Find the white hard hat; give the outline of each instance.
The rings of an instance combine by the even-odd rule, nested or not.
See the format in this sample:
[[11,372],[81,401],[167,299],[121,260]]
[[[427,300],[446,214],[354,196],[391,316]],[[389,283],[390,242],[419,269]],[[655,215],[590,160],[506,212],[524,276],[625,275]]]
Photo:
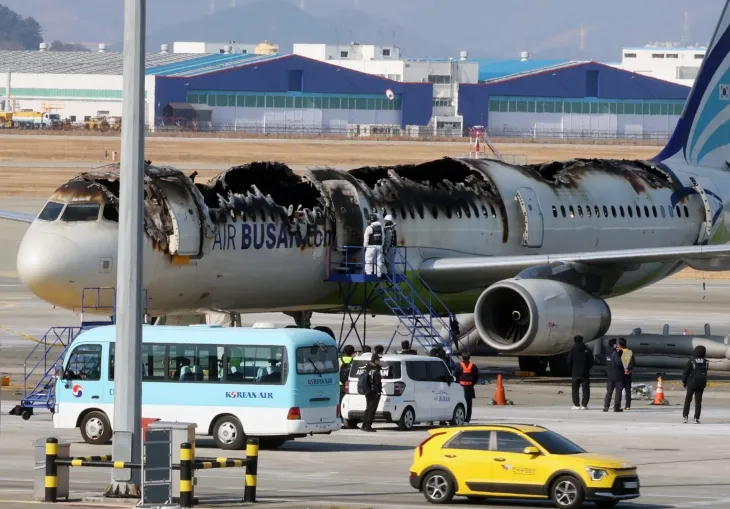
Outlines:
[[384,221],[388,222],[392,222],[394,221],[392,215],[388,214],[387,214],[384,219]]

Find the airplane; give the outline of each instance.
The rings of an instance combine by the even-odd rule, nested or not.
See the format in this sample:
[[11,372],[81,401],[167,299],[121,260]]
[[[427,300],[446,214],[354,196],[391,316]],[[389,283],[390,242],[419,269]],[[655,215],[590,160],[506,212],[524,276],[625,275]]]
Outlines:
[[[730,270],[730,14],[727,2],[687,102],[668,144],[650,161],[582,159],[519,166],[489,159],[445,158],[420,164],[342,170],[320,166],[298,175],[283,163],[259,162],[233,167],[204,184],[171,167],[145,165],[143,285],[149,314],[164,320],[197,320],[202,313],[285,312],[307,327],[312,312],[342,312],[343,303],[338,284],[326,280],[330,266],[345,260],[340,246],[361,246],[369,214],[388,212],[396,218],[399,244],[407,248],[408,261],[460,321],[462,335],[473,327],[479,334],[473,342],[503,354],[518,356],[521,369],[538,371],[546,358],[555,372],[565,369],[565,355],[577,334],[589,341],[605,335],[611,323],[611,311],[605,300],[644,288],[687,267],[705,271]],[[109,165],[81,174],[57,189],[37,216],[3,211],[0,218],[31,223],[18,251],[17,268],[20,279],[33,294],[58,307],[79,311],[83,288],[113,287],[116,281],[119,175],[118,165]],[[367,310],[376,315],[390,312],[381,301]]]

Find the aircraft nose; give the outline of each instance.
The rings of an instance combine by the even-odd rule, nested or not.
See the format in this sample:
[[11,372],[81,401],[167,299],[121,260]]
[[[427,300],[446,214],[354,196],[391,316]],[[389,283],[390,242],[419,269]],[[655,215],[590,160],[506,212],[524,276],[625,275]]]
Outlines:
[[17,268],[19,277],[24,285],[35,295],[53,304],[65,307],[70,303],[80,303],[81,279],[89,269],[88,264],[84,267],[85,256],[82,248],[64,235],[48,232],[30,230],[22,240],[18,253]]

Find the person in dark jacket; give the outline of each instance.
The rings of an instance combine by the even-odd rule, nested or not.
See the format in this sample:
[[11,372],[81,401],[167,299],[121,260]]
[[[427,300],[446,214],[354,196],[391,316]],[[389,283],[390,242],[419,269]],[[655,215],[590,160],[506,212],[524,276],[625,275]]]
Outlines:
[[625,338],[619,338],[618,343],[621,349],[621,357],[624,370],[623,383],[626,403],[625,406],[625,410],[630,410],[631,403],[632,374],[635,364],[635,358],[633,352],[627,348],[627,343]]
[[372,425],[382,392],[382,381],[380,356],[373,354],[370,361],[366,367],[368,371],[370,379],[370,390],[365,394],[366,402],[366,408],[362,428],[363,431],[370,432],[375,432]]
[[687,424],[691,403],[694,396],[695,402],[694,422],[700,425],[700,417],[702,406],[702,400],[704,389],[706,388],[709,363],[706,358],[706,348],[703,346],[698,346],[694,349],[693,358],[688,361],[683,372],[683,384],[686,389],[686,395],[683,412],[683,422]]
[[623,388],[623,384],[624,370],[621,357],[621,349],[620,345],[616,345],[614,350],[610,358],[610,362],[607,368],[608,381],[607,384],[607,390],[605,398],[603,411],[608,412],[613,394],[615,391],[614,412],[622,412],[621,404],[621,400]]
[[[573,409],[587,410],[587,406],[590,398],[590,371],[594,363],[593,355],[584,344],[582,336],[574,336],[574,346],[568,354],[568,363],[571,367],[572,373],[572,389]],[[579,397],[579,388],[582,388],[582,401]]]
[[475,400],[475,391],[474,387],[479,379],[479,372],[477,366],[470,361],[470,355],[467,351],[461,354],[462,362],[455,367],[455,376],[457,381],[463,388],[467,407],[466,410],[465,422],[469,423],[471,419],[473,398]]

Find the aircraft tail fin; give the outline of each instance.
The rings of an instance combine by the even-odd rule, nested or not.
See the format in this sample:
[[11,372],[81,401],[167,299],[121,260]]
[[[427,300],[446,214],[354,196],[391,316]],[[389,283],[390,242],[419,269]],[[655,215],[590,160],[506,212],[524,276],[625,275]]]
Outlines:
[[669,142],[655,160],[660,161],[681,158],[693,165],[724,167],[730,162],[730,0],[727,0],[723,9],[714,34],[705,55],[681,116]]

